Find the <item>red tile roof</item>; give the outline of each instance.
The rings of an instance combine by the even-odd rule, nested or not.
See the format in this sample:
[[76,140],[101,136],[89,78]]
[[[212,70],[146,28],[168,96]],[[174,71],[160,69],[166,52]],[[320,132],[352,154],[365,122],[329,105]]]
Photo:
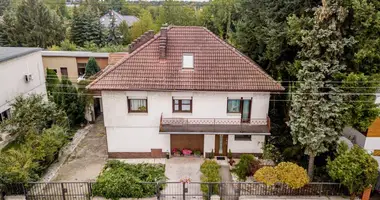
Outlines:
[[[166,59],[159,59],[159,33],[129,55],[129,56],[122,59],[110,69],[104,73],[88,86],[89,89],[96,90],[144,90],[148,91],[155,90],[165,91],[176,90],[224,91],[281,91],[285,89],[267,74],[256,64],[237,50],[220,39],[210,31],[203,27],[178,26],[168,27],[167,36],[167,44]],[[183,53],[192,53],[194,57],[194,70],[182,70],[182,59]]]
[[108,59],[108,65],[113,65],[117,63],[118,61],[124,57],[128,56],[128,52],[119,52],[115,53],[110,53]]

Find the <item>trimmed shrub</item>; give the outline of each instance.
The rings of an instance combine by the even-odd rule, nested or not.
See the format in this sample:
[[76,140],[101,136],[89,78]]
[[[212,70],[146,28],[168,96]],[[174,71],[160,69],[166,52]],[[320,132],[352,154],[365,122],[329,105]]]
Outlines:
[[273,185],[276,183],[282,183],[287,185],[293,189],[297,189],[302,187],[308,183],[309,183],[309,179],[306,170],[296,164],[289,162],[281,162],[280,164],[275,167],[264,167],[260,169],[255,173],[254,177],[257,181],[265,183],[267,185]]
[[143,182],[149,182],[166,181],[165,173],[165,169],[164,165],[160,164],[128,164],[121,162],[117,160],[108,161],[101,175],[97,178],[96,182],[93,187],[93,196],[100,196],[104,197],[108,199],[131,198],[137,198],[150,197],[155,195],[156,189],[156,185],[152,184],[143,184]]
[[[205,183],[210,182],[220,182],[221,180],[221,178],[219,172],[220,167],[215,160],[206,160],[201,166],[200,170],[202,174],[201,178],[201,182]],[[209,185],[207,184],[202,184],[201,186],[201,190],[204,194],[208,194],[209,192]],[[218,185],[214,184],[211,189],[211,194],[217,194],[219,193],[219,189]]]
[[281,182],[289,186],[294,189],[300,188],[309,183],[309,178],[305,169],[301,167],[294,163],[288,162],[282,162],[274,168],[280,181]]
[[242,156],[241,154],[240,161],[236,165],[234,170],[233,171],[235,172],[239,179],[245,181],[248,176],[252,176],[260,167],[260,163],[253,155],[249,154],[243,154]]
[[278,182],[279,182],[279,180],[276,171],[273,167],[263,167],[256,171],[256,172],[254,175],[254,179],[259,182],[262,182],[269,186],[271,186]]

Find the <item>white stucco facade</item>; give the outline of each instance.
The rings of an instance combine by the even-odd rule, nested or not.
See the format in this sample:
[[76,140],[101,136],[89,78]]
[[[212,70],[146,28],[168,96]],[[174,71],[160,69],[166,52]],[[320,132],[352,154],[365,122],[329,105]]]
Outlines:
[[[0,113],[10,108],[10,104],[17,96],[22,95],[28,95],[33,93],[46,95],[46,90],[44,70],[42,62],[41,52],[37,51],[32,53],[11,59],[1,62],[0,63]],[[27,82],[24,75],[31,74],[31,80]]]
[[[161,116],[165,118],[214,118],[241,119],[241,113],[227,113],[227,98],[234,99],[252,99],[251,110],[251,119],[256,119],[266,121],[269,107],[270,92],[259,93],[247,92],[244,93],[240,92],[172,92],[146,91],[102,91],[102,97],[104,120],[107,133],[108,152],[151,152],[151,149],[162,149],[163,152],[170,152],[170,134],[164,134],[159,132],[160,122]],[[228,148],[235,153],[262,153],[261,148],[267,133],[251,135],[251,141],[235,141],[234,135],[229,135],[228,140]],[[192,98],[192,113],[173,113],[172,108],[172,102],[173,98]],[[147,99],[148,109],[148,113],[128,113],[128,98]],[[210,152],[214,149],[215,143],[215,134],[204,134],[204,152]],[[193,133],[183,133],[186,134],[195,134]]]

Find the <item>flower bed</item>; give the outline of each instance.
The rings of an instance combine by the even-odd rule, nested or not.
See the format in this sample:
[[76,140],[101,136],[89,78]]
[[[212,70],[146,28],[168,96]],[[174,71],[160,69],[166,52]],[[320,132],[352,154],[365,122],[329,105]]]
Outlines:
[[173,147],[171,154],[175,157],[183,156],[188,157],[190,156],[201,157],[202,154],[201,151],[197,150],[185,149],[187,148],[180,150],[182,149],[174,148]]

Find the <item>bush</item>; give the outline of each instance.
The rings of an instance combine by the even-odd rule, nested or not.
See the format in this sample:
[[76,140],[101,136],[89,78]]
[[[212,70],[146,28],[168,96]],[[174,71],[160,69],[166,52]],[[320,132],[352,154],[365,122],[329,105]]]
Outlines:
[[241,154],[240,161],[236,165],[234,170],[232,171],[236,173],[239,179],[239,180],[243,180],[245,181],[248,176],[252,176],[260,167],[260,163],[253,155],[249,154],[243,154],[242,156]]
[[275,167],[264,167],[258,170],[257,171],[254,176],[255,180],[265,183],[267,185],[273,185],[276,183],[282,183],[287,185],[293,189],[297,189],[302,187],[308,183],[309,179],[306,170],[296,164],[289,162],[281,162],[280,164]]
[[34,132],[32,131],[25,135],[25,142],[21,143],[18,147],[11,148],[0,154],[0,175],[0,185],[20,182],[24,183],[32,181],[37,181],[47,167],[58,157],[58,153],[67,140],[67,133],[65,129],[54,125],[52,128],[46,129],[41,133]]
[[156,164],[127,164],[116,160],[109,161],[104,168],[103,173],[97,178],[96,182],[93,187],[93,196],[100,196],[104,197],[108,199],[131,198],[137,198],[150,197],[154,195],[156,191],[156,184],[144,184],[141,182],[150,182],[165,181],[166,179],[165,174],[164,176],[165,169],[164,165]]
[[275,168],[278,178],[282,183],[286,184],[292,188],[295,189],[300,188],[307,184],[309,182],[309,178],[305,169],[301,167],[294,163],[288,162],[280,162]]
[[[220,182],[221,180],[221,178],[219,172],[220,167],[215,160],[206,160],[201,166],[200,170],[202,174],[201,178],[201,182],[205,183],[210,182]],[[208,194],[209,192],[209,186],[206,184],[201,184],[201,190],[204,194]],[[219,186],[214,184],[211,189],[211,194],[218,194],[219,192]]]
[[373,185],[376,183],[378,172],[378,164],[376,160],[363,149],[356,145],[350,150],[345,151],[347,152],[340,151],[340,154],[333,161],[329,160],[327,165],[328,173],[334,180],[339,180],[343,185],[347,187],[351,195],[351,199],[355,199],[356,195],[364,191],[369,185]]
[[272,167],[263,167],[256,171],[256,172],[254,175],[254,179],[259,182],[262,182],[269,186],[271,186],[278,182],[279,182],[279,180],[277,176],[276,170]]

